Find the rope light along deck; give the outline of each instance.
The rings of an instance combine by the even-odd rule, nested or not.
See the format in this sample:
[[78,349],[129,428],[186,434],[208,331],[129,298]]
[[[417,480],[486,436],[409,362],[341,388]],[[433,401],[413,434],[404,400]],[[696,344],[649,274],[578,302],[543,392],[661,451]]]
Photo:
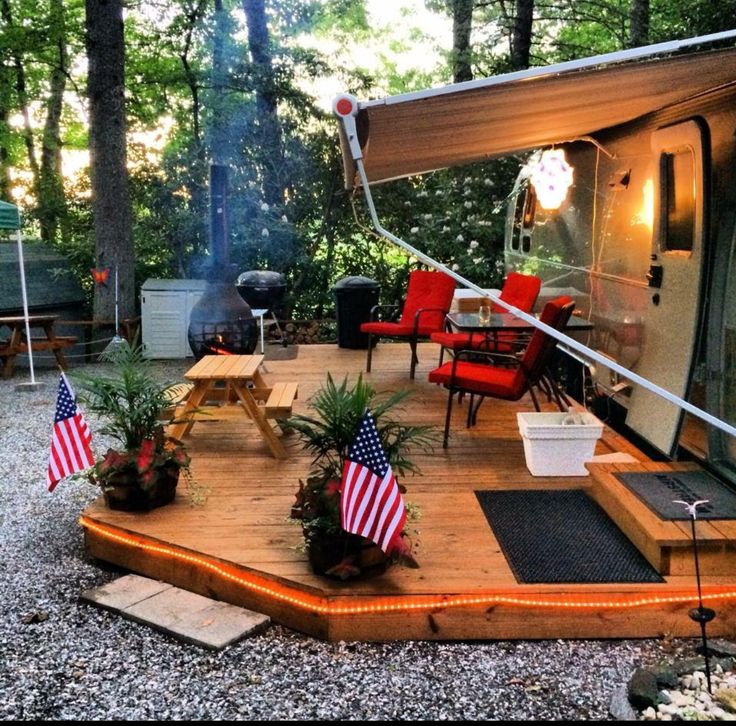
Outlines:
[[[498,593],[418,596],[414,595],[379,597],[360,597],[360,604],[351,602],[340,604],[331,599],[312,595],[297,588],[276,583],[264,577],[242,571],[202,555],[193,555],[181,549],[129,534],[101,525],[86,517],[80,517],[80,525],[99,536],[155,555],[185,562],[256,593],[316,614],[333,616],[344,615],[374,614],[407,611],[432,611],[439,608],[486,607],[500,606],[578,610],[628,610],[655,605],[680,605],[698,601],[697,590],[661,595],[651,592],[628,597],[597,597],[568,595],[564,598],[539,594],[532,597],[523,597]],[[736,600],[736,589],[714,589],[703,591],[702,600],[710,602]],[[337,596],[344,600],[351,596]]]

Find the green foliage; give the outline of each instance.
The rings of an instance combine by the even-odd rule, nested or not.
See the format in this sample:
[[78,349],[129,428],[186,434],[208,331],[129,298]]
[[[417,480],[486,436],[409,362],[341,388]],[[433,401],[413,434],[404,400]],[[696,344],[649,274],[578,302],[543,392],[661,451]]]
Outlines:
[[[415,90],[450,80],[449,59],[432,47],[412,16],[402,18],[402,34],[394,35],[368,12],[365,0],[285,0],[267,4],[273,72],[267,82],[277,104],[281,156],[271,159],[264,151],[263,119],[257,105],[258,70],[251,60],[241,0],[223,0],[224,13],[216,23],[212,0],[136,0],[126,5],[126,99],[137,284],[149,277],[199,276],[208,251],[208,162],[216,156],[230,167],[229,224],[232,262],[238,269],[269,268],[285,273],[290,287],[289,310],[296,319],[331,317],[334,305],[333,284],[343,276],[357,274],[374,278],[382,285],[382,303],[399,302],[414,261],[370,232],[361,199],[356,199],[357,222],[350,196],[344,191],[335,120],[315,100],[315,87],[338,78],[343,89],[364,98]],[[383,225],[482,286],[498,286],[503,275],[502,254],[506,195],[511,191],[521,160],[509,158],[384,184],[374,192]],[[16,57],[23,61],[33,140],[39,152],[51,71],[59,52],[54,40],[63,36],[69,55],[66,100],[61,123],[63,154],[86,149],[88,142],[84,102],[84,2],[65,0],[62,20],[47,1],[7,0],[13,21],[0,24],[0,162],[14,170],[13,184],[24,191],[27,232],[38,232],[36,193],[22,127],[16,123],[22,105],[15,73]],[[559,0],[551,5],[537,4],[531,62],[537,65],[620,49],[628,42],[630,0]],[[651,0],[650,38],[652,42],[713,32],[732,26],[736,0]],[[56,246],[69,260],[91,297],[88,269],[94,264],[89,180],[85,169],[64,181],[65,198]],[[508,71],[514,3],[475,3],[472,56],[476,77]],[[421,39],[438,60],[430,70],[407,69],[400,63]],[[370,48],[377,63],[364,70],[344,61],[356,46]],[[214,78],[213,57],[216,30],[222,30],[222,78]],[[284,193],[279,202],[266,205],[266,178],[275,176]],[[448,0],[427,0],[426,6],[446,15],[449,30],[453,4]],[[133,134],[157,131],[165,140],[159,152]],[[227,140],[224,153],[214,147],[220,138]]]
[[110,376],[81,374],[74,377],[81,387],[80,399],[89,411],[102,417],[106,421],[100,433],[108,435],[120,442],[126,451],[138,450],[145,439],[157,439],[160,443],[159,449],[163,447],[162,432],[163,413],[171,406],[167,392],[172,384],[158,382],[151,373],[151,363],[144,357],[142,347],[124,342],[120,346],[112,349],[106,356],[106,360],[114,365],[114,374]]

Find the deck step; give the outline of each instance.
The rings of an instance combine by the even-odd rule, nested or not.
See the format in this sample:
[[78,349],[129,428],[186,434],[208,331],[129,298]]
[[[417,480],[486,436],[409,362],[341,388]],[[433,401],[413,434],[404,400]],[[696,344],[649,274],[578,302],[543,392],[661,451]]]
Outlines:
[[[695,575],[691,525],[689,521],[671,521],[662,519],[616,478],[615,473],[622,472],[690,471],[700,469],[696,464],[649,462],[636,464],[618,463],[587,463],[593,481],[589,493],[661,575]],[[719,575],[732,574],[736,569],[736,520],[697,520],[696,525],[700,571],[705,575]]]

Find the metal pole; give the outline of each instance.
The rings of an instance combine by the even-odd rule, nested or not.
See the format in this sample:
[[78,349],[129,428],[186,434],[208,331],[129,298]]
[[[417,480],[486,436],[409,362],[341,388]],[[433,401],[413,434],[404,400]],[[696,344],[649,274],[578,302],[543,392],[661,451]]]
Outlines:
[[30,330],[28,303],[26,282],[24,266],[24,260],[21,231],[18,228],[16,235],[20,273],[22,299],[24,315],[28,357],[30,372],[30,383],[26,384],[21,384],[16,388],[27,387],[38,387],[40,384],[36,382],[33,359],[32,344],[32,340]]
[[708,692],[712,695],[712,688],[706,625],[716,617],[715,611],[703,606],[698,547],[696,529],[697,507],[708,502],[708,500],[701,500],[691,503],[675,499],[675,503],[684,504],[691,518],[691,531],[693,542],[694,561],[698,596],[698,607],[692,609],[689,613],[689,617],[700,625],[702,643]]

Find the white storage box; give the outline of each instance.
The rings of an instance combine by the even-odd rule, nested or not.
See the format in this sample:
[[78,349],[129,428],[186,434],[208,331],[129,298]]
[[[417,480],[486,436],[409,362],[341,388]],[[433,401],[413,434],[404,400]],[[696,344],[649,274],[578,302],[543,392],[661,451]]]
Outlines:
[[142,331],[142,340],[146,356],[150,358],[165,359],[173,359],[189,357],[193,355],[188,342],[188,332],[189,320],[192,308],[204,292],[207,283],[203,280],[181,279],[147,279],[141,289]]
[[517,413],[517,420],[523,440],[526,464],[531,474],[535,476],[584,476],[589,473],[583,464],[593,458],[597,440],[602,436],[603,424],[595,416],[586,412],[556,413],[536,413]]

